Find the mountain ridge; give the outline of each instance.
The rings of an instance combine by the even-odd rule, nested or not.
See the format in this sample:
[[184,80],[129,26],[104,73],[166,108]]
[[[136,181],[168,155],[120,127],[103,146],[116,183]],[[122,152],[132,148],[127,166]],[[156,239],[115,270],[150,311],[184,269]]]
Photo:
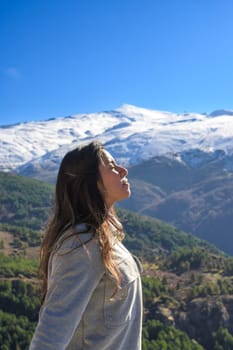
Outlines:
[[185,163],[164,157],[155,157],[143,163],[129,168],[129,176],[132,192],[131,197],[125,201],[120,202],[120,206],[138,213],[158,218],[171,224],[187,232],[191,232],[195,235],[215,244],[221,249],[232,255],[233,253],[232,235],[233,215],[233,173],[224,169],[224,161],[220,155],[219,159],[206,158],[206,162],[194,168]]
[[[132,186],[132,195],[130,199],[121,204],[127,209],[162,219],[186,231],[208,240],[227,252],[233,255],[233,245],[231,241],[231,228],[233,224],[233,205],[231,180],[233,175],[233,119],[230,111],[220,110],[210,113],[215,115],[188,113],[178,114],[167,112],[149,110],[130,105],[124,105],[118,109],[85,115],[78,115],[62,118],[54,118],[46,122],[33,122],[15,126],[11,128],[0,129],[0,143],[2,150],[0,157],[1,170],[7,170],[7,165],[12,164],[8,169],[21,175],[38,179],[54,184],[60,162],[65,153],[79,144],[97,139],[103,142],[104,146],[116,159],[119,164],[127,165],[129,172],[129,180]],[[215,184],[217,190],[211,188]]]
[[0,144],[2,152],[0,156],[0,170],[21,172],[22,167],[36,167],[46,159],[49,163],[54,163],[54,156],[59,161],[63,154],[69,149],[74,148],[77,144],[89,142],[96,139],[102,142],[118,161],[125,165],[130,166],[159,155],[180,153],[195,149],[211,154],[220,149],[227,156],[233,154],[233,119],[230,111],[222,110],[222,115],[218,110],[209,114],[187,113],[180,114],[164,111],[156,111],[125,104],[114,110],[95,113],[73,115],[65,117],[51,118],[46,121],[34,121],[0,127]]

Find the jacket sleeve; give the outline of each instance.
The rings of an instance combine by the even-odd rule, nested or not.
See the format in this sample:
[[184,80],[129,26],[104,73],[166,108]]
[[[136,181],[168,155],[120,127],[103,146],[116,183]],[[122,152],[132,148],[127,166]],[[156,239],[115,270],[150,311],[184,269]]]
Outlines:
[[67,251],[67,247],[64,247],[54,254],[51,261],[51,273],[48,282],[48,290],[44,304],[41,309],[39,319],[29,350],[64,350],[69,343],[80,321],[93,292],[97,286],[105,271],[101,258],[99,246],[97,240],[94,239],[86,245]]

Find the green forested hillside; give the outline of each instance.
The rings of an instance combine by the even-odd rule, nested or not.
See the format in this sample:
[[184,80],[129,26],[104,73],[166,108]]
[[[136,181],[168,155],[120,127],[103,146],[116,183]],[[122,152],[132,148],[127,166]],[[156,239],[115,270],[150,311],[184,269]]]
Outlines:
[[220,252],[217,248],[209,243],[194,236],[186,233],[164,222],[148,217],[136,214],[135,213],[118,208],[118,214],[124,226],[126,233],[125,241],[127,246],[136,254],[148,261],[153,261],[156,256],[168,255],[171,252],[180,248],[190,248],[198,246],[209,252]]
[[0,219],[1,223],[7,223],[11,225],[22,227],[26,227],[33,230],[39,230],[48,217],[48,212],[50,209],[52,201],[52,194],[53,186],[42,182],[12,174],[0,172]]
[[[143,335],[143,350],[179,350],[207,350],[232,349],[233,319],[233,259],[224,255],[214,247],[163,222],[119,209],[117,209],[126,233],[125,243],[133,253],[137,254],[143,260],[144,272],[142,277],[145,309]],[[0,173],[0,195],[2,199],[0,209],[0,327],[0,350],[23,350],[27,349],[37,320],[39,308],[39,294],[38,283],[36,279],[38,246],[44,225],[51,209],[53,188],[49,185],[15,175]]]
[[[53,195],[53,186],[48,184],[16,175],[0,172],[0,229],[13,233],[15,239],[26,243],[30,246],[39,244],[42,230],[51,211]],[[126,234],[126,241],[130,248],[141,256],[145,256],[148,259],[153,256],[155,252],[169,252],[177,248],[186,246],[191,247],[198,245],[205,247],[211,250],[217,250],[213,246],[191,235],[189,235],[159,220],[148,217],[143,217],[131,212],[118,208],[118,213],[123,223]]]

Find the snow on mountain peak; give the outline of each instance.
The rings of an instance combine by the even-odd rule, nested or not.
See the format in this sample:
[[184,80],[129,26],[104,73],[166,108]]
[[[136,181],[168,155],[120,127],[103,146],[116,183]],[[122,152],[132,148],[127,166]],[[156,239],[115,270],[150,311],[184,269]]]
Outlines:
[[170,153],[178,153],[194,149],[199,149],[205,152],[213,152],[218,149],[228,153],[233,153],[233,121],[232,114],[218,112],[218,119],[215,115],[208,115],[193,113],[176,114],[171,112],[151,110],[125,104],[115,110],[86,114],[79,114],[66,117],[53,118],[46,121],[34,121],[8,126],[0,127],[0,145],[1,149],[0,160],[0,170],[13,170],[29,163],[40,163],[46,159],[56,159],[70,149],[81,143],[97,139],[104,143],[106,147],[118,161],[126,165],[138,163],[154,156]]
[[216,117],[225,115],[232,116],[233,116],[233,110],[229,110],[219,109],[221,110],[216,110],[209,114],[210,117]]

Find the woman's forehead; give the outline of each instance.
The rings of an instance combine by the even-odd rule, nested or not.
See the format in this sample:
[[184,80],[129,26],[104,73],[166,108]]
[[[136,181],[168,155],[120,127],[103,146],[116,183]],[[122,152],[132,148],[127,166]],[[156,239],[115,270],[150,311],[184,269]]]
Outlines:
[[101,158],[105,164],[107,164],[111,162],[115,162],[114,158],[112,156],[108,151],[104,150],[103,149],[101,156]]

